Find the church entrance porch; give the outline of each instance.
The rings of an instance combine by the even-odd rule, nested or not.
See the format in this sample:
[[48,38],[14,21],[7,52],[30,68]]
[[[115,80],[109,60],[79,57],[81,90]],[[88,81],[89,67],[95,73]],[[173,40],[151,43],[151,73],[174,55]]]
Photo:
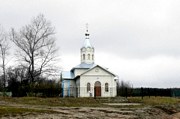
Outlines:
[[94,96],[97,97],[101,97],[101,83],[98,81],[95,82],[94,92]]

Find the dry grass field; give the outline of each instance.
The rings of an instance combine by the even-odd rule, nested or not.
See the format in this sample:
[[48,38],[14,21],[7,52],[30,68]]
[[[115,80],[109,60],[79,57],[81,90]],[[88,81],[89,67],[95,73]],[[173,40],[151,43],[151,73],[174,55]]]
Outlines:
[[92,98],[44,98],[30,97],[14,98],[4,97],[0,97],[0,118],[5,119],[29,119],[33,118],[40,119],[82,119],[86,118],[89,119],[180,119],[180,99],[176,98],[164,97],[144,97],[143,101],[140,97],[129,97],[128,99],[117,97],[119,98],[100,98],[96,99]]

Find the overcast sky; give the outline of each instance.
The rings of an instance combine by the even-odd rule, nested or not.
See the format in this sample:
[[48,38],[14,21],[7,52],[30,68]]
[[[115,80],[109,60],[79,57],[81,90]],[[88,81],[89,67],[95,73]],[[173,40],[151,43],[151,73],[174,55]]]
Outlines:
[[56,30],[57,46],[61,48],[58,55],[62,56],[59,64],[63,67],[64,70],[69,70],[80,63],[80,49],[85,38],[84,34],[85,32],[85,24],[89,23],[90,40],[95,49],[95,63],[105,67],[119,76],[120,80],[128,81],[135,87],[161,87],[165,88],[180,87],[180,6],[180,0],[0,0],[0,24],[8,31],[11,27],[18,29],[27,24],[30,23],[31,19],[41,13],[44,14],[47,19],[51,21],[53,26],[55,26]]

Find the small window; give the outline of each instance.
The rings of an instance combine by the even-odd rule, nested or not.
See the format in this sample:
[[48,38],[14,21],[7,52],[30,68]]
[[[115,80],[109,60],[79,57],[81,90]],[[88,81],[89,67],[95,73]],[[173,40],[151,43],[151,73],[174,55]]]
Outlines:
[[89,92],[91,88],[90,83],[87,83],[87,92]]
[[109,90],[109,88],[108,83],[105,83],[105,92],[108,92]]
[[94,60],[94,55],[92,55],[92,60]]
[[90,54],[88,54],[88,60],[90,60]]
[[85,60],[85,54],[83,54],[83,60]]

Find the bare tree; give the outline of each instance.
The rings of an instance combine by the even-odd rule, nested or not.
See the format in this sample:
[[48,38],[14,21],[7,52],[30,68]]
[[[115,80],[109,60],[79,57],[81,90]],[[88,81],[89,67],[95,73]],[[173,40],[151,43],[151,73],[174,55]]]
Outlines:
[[34,18],[30,24],[23,27],[17,33],[13,28],[11,33],[12,35],[11,40],[13,41],[18,48],[17,52],[16,54],[19,61],[21,61],[21,64],[25,66],[27,66],[29,73],[30,78],[33,83],[37,77],[44,73],[51,73],[55,69],[53,64],[54,64],[57,58],[56,51],[57,53],[57,49],[55,45],[55,39],[54,34],[55,36],[55,31],[54,27],[52,27],[50,22],[45,19],[44,15],[41,14]]
[[9,53],[8,52],[10,47],[9,46],[8,42],[7,35],[4,30],[2,26],[0,26],[0,57],[2,61],[2,65],[1,65],[3,72],[3,86],[5,89],[6,83],[6,60],[7,56]]

